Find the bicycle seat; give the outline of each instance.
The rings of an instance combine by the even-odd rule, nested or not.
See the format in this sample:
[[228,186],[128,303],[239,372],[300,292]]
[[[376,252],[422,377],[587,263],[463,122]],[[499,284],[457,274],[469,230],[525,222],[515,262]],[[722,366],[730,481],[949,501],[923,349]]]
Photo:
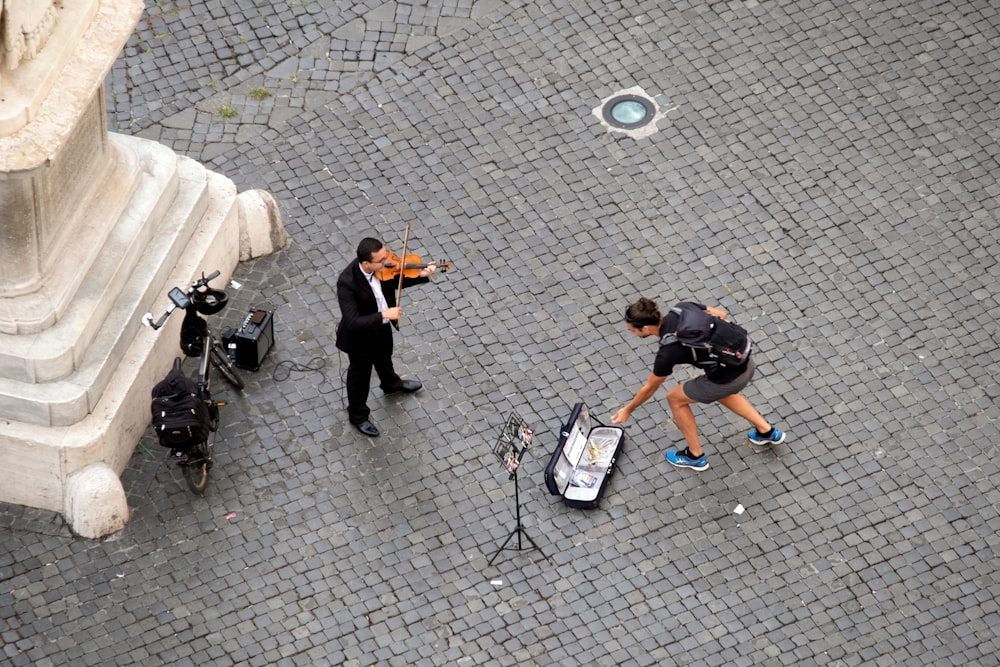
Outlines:
[[192,296],[192,301],[195,309],[199,314],[209,315],[217,313],[223,309],[228,303],[228,296],[226,291],[208,288],[203,291],[196,290]]

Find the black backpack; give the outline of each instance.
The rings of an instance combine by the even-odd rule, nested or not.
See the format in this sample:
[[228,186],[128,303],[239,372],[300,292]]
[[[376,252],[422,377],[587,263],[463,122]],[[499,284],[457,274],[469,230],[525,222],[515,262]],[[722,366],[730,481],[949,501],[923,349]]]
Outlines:
[[211,431],[212,419],[209,407],[201,397],[196,383],[186,375],[176,366],[165,378],[155,385],[152,391],[152,424],[161,446],[179,450],[184,450],[197,443],[206,441]]
[[670,310],[679,316],[675,331],[666,333],[661,339],[661,345],[677,341],[689,347],[708,351],[711,361],[720,366],[737,367],[745,364],[751,350],[751,343],[747,331],[737,324],[712,315],[699,305],[689,302],[680,302]]

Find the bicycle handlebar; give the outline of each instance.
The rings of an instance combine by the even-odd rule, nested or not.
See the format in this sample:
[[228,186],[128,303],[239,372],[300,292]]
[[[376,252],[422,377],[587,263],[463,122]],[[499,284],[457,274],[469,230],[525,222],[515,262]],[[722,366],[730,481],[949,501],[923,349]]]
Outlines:
[[214,279],[220,275],[220,270],[214,271],[206,277],[203,272],[202,278],[196,281],[192,284],[192,288],[188,292],[189,294],[193,291],[201,287],[207,287],[209,282]]
[[[165,311],[158,319],[154,321],[152,312],[148,312],[143,315],[141,321],[144,326],[148,326],[155,330],[161,328],[165,323],[167,319],[178,306],[174,303],[170,303]],[[209,283],[220,275],[220,270],[215,270],[207,276],[203,273],[201,278],[193,282],[191,287],[187,290],[186,294],[190,297],[194,292],[203,287],[207,287]]]

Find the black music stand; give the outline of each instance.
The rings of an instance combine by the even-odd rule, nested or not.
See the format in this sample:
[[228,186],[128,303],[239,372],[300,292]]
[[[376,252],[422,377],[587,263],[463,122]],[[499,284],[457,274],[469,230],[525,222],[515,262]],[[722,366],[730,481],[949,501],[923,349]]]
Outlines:
[[[519,499],[518,477],[517,470],[532,441],[533,431],[512,411],[502,429],[493,448],[494,453],[504,468],[509,474],[509,479],[514,480],[515,494],[515,511],[516,523],[515,527],[497,551],[489,561],[490,566],[512,539],[517,536],[517,551],[530,548],[542,551],[527,533],[525,528],[521,524],[521,515]],[[530,543],[532,547],[524,547],[522,541],[522,537]]]

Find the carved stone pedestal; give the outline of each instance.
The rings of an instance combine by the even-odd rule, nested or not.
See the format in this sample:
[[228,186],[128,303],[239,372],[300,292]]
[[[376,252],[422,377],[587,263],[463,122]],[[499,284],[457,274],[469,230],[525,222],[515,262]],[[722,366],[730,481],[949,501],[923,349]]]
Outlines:
[[[0,500],[61,512],[79,534],[93,538],[120,529],[128,518],[120,503],[125,496],[112,488],[149,422],[150,389],[166,372],[177,353],[180,317],[158,333],[141,326],[141,314],[163,308],[169,287],[187,284],[203,271],[221,270],[220,284],[229,277],[238,261],[272,252],[286,240],[275,203],[267,193],[252,191],[238,195],[232,182],[154,142],[107,133],[102,81],[139,17],[139,0],[63,0],[62,10],[90,22],[66,27],[60,16],[50,41],[78,38],[74,50],[52,50],[51,67],[62,67],[58,76],[37,76],[51,84],[46,96],[16,90],[23,66],[3,77],[0,94],[0,336]],[[36,70],[49,52],[45,47],[31,63]]]

